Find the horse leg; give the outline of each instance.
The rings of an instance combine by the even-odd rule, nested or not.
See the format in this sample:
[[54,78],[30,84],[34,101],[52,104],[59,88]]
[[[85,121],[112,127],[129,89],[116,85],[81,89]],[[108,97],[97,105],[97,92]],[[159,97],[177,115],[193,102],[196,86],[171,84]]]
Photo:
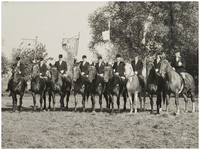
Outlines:
[[146,91],[144,91],[143,104],[143,109],[144,113],[146,110],[145,106],[146,98]]
[[85,93],[83,93],[82,98],[83,111],[84,113],[85,111]]
[[50,111],[51,107],[51,102],[52,92],[48,91],[49,97],[49,106],[48,108]]
[[194,91],[190,91],[192,104],[192,111],[194,114],[195,110],[195,95]]
[[162,94],[163,98],[161,107],[163,110],[164,106],[165,104],[166,106],[166,94],[164,90],[163,91],[163,96]]
[[51,93],[53,100],[53,111],[55,111],[55,93],[53,92]]
[[140,102],[140,112],[142,112],[142,102],[141,93],[138,93],[138,95]]
[[153,105],[153,95],[152,94],[148,94],[150,99],[151,110],[151,114],[155,113],[154,112]]
[[118,94],[117,99],[118,111],[120,114],[120,94],[119,96]]
[[123,96],[124,102],[124,106],[123,110],[125,113],[126,109],[126,93],[124,91]]
[[176,114],[179,114],[179,95],[178,90],[176,90],[175,97],[176,110]]
[[13,105],[13,111],[14,113],[16,109],[15,108],[15,103],[16,99],[15,101],[16,97],[15,95],[12,91],[11,95],[12,93]]
[[107,93],[105,93],[103,94],[106,101],[106,106],[109,110],[110,108],[110,104]]
[[101,113],[102,111],[102,94],[100,94],[99,97],[100,110]]
[[170,94],[166,94],[166,112],[168,112],[168,107],[170,98]]
[[157,102],[156,100],[157,108],[157,114],[159,114],[161,110],[160,111],[161,107],[161,93],[159,91],[157,94]]
[[110,95],[110,99],[112,106],[111,115],[114,111],[114,99],[113,95]]
[[138,93],[135,93],[134,95],[134,99],[133,103],[135,112],[133,113],[137,113],[137,105]]
[[46,110],[46,92],[45,90],[43,94],[44,104],[44,110]]
[[42,111],[42,102],[44,93],[43,91],[40,95],[40,111]]
[[92,112],[94,112],[94,111],[95,107],[94,109],[95,105],[95,96],[92,92],[91,97],[92,108]]
[[66,96],[66,109],[68,109],[68,105],[69,101],[70,91],[67,91]]
[[132,98],[132,94],[128,92],[128,94],[130,105],[130,113],[134,112],[133,111],[133,107]]
[[188,112],[188,99],[186,93],[183,93],[182,95],[184,99],[185,103],[185,112]]
[[22,103],[23,93],[21,93],[20,96],[20,100],[19,111],[22,111]]
[[77,93],[74,93],[75,106],[74,110],[76,113],[77,107]]
[[34,106],[33,108],[34,112],[36,109],[36,94],[33,92],[32,91],[33,101]]

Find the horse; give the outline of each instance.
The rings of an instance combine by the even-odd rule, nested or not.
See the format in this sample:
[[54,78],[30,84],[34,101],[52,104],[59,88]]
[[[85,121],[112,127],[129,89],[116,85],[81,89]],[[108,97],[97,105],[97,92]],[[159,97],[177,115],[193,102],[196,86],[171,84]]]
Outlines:
[[176,112],[175,114],[179,114],[179,94],[180,94],[184,97],[185,105],[185,112],[187,112],[188,100],[188,98],[187,98],[189,94],[191,95],[192,107],[192,112],[195,112],[195,97],[194,99],[195,93],[195,83],[193,78],[190,74],[185,72],[180,74],[184,74],[185,75],[185,79],[173,69],[169,62],[166,59],[161,61],[160,71],[159,72],[164,80],[165,85],[166,99],[166,112],[168,112],[168,107],[171,93],[175,94],[175,98]]
[[108,97],[107,98],[107,93],[105,89],[106,89],[106,84],[105,84],[103,79],[99,74],[98,76],[97,71],[95,67],[96,66],[89,66],[89,74],[88,78],[89,82],[89,87],[91,95],[92,108],[92,112],[94,112],[95,108],[95,95],[96,93],[99,97],[100,111],[101,113],[102,111],[102,96],[103,94],[105,98],[107,103],[107,108],[109,108]]
[[[134,111],[136,114],[137,112],[137,101],[139,96],[140,104],[140,109],[142,112],[142,100],[141,96],[142,90],[142,86],[139,80],[139,78],[133,71],[132,65],[130,63],[126,63],[125,66],[125,74],[127,81],[127,82],[126,86],[129,99],[130,105],[130,113],[132,113],[133,111],[133,104],[134,106]],[[145,109],[145,93],[144,91],[143,106],[144,111]]]
[[122,80],[119,76],[115,74],[112,68],[113,67],[109,65],[104,67],[104,81],[106,84],[106,91],[108,92],[109,100],[112,105],[111,115],[114,111],[114,94],[117,98],[118,112],[120,112],[120,95],[122,94],[124,101],[124,106],[123,111],[126,111],[126,94],[127,96],[126,88]]
[[[53,111],[55,111],[55,95],[57,92],[60,96],[60,106],[61,110],[63,109],[64,105],[64,98],[66,94],[66,85],[65,80],[61,75],[59,71],[58,71],[56,67],[54,67],[50,69],[51,78],[50,81],[50,92],[53,99]],[[49,104],[50,105],[51,102],[51,96],[49,99]],[[52,107],[50,106],[49,107],[49,109]]]
[[17,108],[17,93],[20,97],[19,111],[22,111],[22,100],[25,90],[26,86],[27,86],[26,82],[23,77],[19,74],[19,70],[18,68],[14,70],[13,73],[13,77],[10,82],[10,89],[13,101],[13,111],[14,113]]
[[157,114],[159,114],[161,110],[162,106],[161,93],[163,90],[163,105],[165,102],[165,96],[164,85],[164,81],[162,77],[155,71],[154,63],[151,61],[147,61],[146,64],[146,69],[147,85],[147,89],[148,95],[150,99],[151,108],[151,112],[152,114],[154,113],[153,104],[153,95],[156,95],[157,97],[157,102],[156,100],[157,108]]
[[88,80],[86,76],[81,75],[81,71],[79,65],[81,64],[74,64],[73,68],[72,69],[72,74],[74,89],[74,93],[75,107],[74,111],[76,112],[77,108],[77,95],[78,93],[82,95],[82,101],[83,109],[83,113],[85,110],[85,101],[86,95],[88,100],[89,94]]
[[[46,83],[44,78],[39,76],[41,75],[40,74],[39,67],[40,66],[36,65],[34,67],[33,65],[33,70],[31,84],[31,93],[33,97],[34,109],[35,111],[36,109],[36,94],[39,94],[40,96],[40,110],[42,110],[42,103],[44,95],[44,92],[46,87]],[[44,109],[47,109],[45,108],[46,106],[46,102],[45,105]]]

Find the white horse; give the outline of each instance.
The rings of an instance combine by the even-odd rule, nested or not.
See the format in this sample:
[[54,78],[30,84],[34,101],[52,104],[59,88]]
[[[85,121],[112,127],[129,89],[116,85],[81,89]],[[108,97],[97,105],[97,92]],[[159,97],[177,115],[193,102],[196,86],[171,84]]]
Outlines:
[[[127,91],[130,103],[130,113],[134,112],[133,111],[133,105],[134,103],[134,108],[136,114],[137,112],[137,104],[138,98],[139,96],[140,104],[140,110],[142,110],[142,99],[141,97],[142,87],[140,83],[139,78],[133,71],[132,66],[130,63],[126,63],[125,68],[125,75],[127,80],[128,80],[126,85],[127,89]],[[144,111],[145,109],[145,96],[143,100],[144,102]],[[134,95],[134,100],[133,98]]]

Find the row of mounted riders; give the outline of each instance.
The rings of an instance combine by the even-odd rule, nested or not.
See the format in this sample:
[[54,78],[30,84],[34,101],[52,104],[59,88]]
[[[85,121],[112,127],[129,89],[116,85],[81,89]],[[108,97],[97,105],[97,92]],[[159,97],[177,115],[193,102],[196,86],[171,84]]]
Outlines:
[[[27,79],[31,80],[31,92],[33,97],[34,109],[36,111],[36,94],[40,94],[40,110],[42,110],[42,104],[44,99],[44,109],[46,109],[46,92],[49,96],[49,105],[48,109],[51,109],[51,97],[53,100],[53,110],[55,110],[55,95],[57,92],[60,96],[60,105],[61,109],[68,108],[70,93],[73,87],[75,104],[75,112],[77,108],[77,95],[78,93],[82,95],[82,99],[83,111],[85,111],[85,101],[91,95],[92,107],[92,111],[95,111],[95,95],[99,96],[100,111],[102,111],[102,96],[104,95],[106,102],[106,107],[110,109],[110,105],[112,106],[111,113],[114,113],[114,96],[118,97],[117,98],[118,111],[120,112],[120,97],[122,94],[124,101],[124,106],[123,110],[126,111],[126,99],[128,96],[130,103],[130,113],[137,112],[137,102],[138,96],[140,101],[140,110],[145,109],[145,96],[147,91],[150,101],[152,114],[154,112],[153,105],[153,95],[157,95],[156,105],[157,103],[157,113],[162,112],[162,102],[161,93],[163,93],[163,105],[166,101],[166,113],[168,110],[169,102],[171,93],[175,94],[176,114],[179,114],[179,95],[181,94],[185,101],[185,110],[187,113],[188,97],[190,94],[192,102],[192,112],[195,112],[195,85],[193,77],[189,74],[185,72],[177,73],[166,59],[160,59],[158,54],[156,56],[156,60],[148,59],[146,61],[146,67],[142,67],[141,74],[134,70],[140,62],[137,55],[134,62],[128,63],[121,62],[121,55],[116,55],[117,61],[113,66],[109,64],[105,65],[102,61],[102,57],[98,57],[99,62],[95,65],[88,65],[87,70],[89,74],[85,75],[82,70],[86,64],[86,56],[82,57],[84,60],[79,63],[75,63],[72,69],[72,77],[69,76],[60,71],[63,64],[62,57],[60,54],[58,64],[50,68],[48,76],[41,76],[39,65],[33,69],[33,74],[29,78],[20,76],[20,67],[16,67],[13,73],[13,75],[9,83],[7,91],[10,89],[13,100],[13,111],[17,110],[17,99],[16,95],[19,94],[20,98],[19,110],[22,111],[22,100],[27,83]],[[155,66],[154,60],[155,62],[159,58],[159,72]],[[144,96],[143,101],[143,109],[142,106],[142,100],[141,96],[142,92]],[[121,70],[124,74],[124,77],[119,75]],[[66,95],[66,107],[64,104],[64,99]],[[103,72],[99,73],[100,66]],[[141,80],[141,76],[143,77],[143,81]],[[122,70],[121,66],[124,66]]]

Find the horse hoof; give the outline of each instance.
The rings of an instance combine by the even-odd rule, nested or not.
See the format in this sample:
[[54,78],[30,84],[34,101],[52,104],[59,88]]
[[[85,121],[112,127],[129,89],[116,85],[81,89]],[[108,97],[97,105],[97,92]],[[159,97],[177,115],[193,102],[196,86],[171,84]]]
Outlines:
[[134,112],[132,111],[128,112],[131,114]]
[[96,113],[93,109],[92,113]]
[[185,110],[185,113],[188,113],[188,110]]

